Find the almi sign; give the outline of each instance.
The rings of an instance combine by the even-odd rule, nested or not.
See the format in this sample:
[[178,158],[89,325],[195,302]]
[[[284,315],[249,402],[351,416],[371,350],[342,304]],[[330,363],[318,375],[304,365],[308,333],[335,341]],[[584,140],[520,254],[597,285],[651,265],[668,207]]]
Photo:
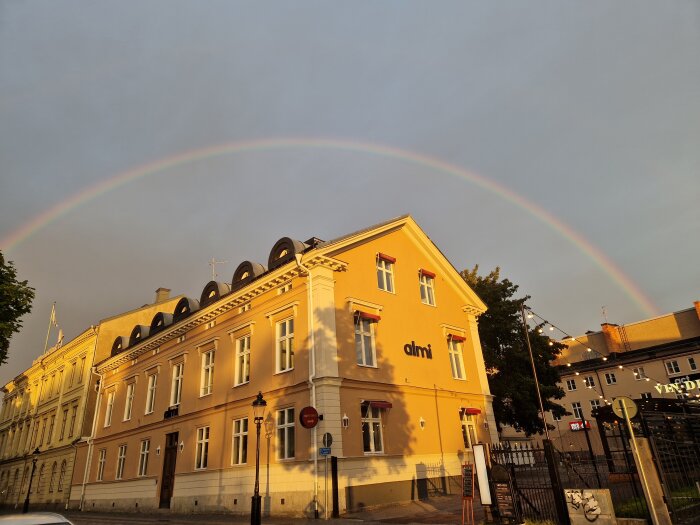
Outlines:
[[426,347],[422,347],[415,344],[415,341],[413,341],[404,345],[404,351],[406,355],[425,358],[432,359],[432,351],[430,343]]

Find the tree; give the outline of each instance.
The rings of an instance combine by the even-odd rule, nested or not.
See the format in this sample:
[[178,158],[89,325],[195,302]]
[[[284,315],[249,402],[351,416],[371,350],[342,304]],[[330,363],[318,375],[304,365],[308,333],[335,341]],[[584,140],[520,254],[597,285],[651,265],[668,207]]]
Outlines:
[[27,281],[18,281],[15,268],[12,261],[5,262],[2,252],[0,252],[0,365],[6,362],[10,339],[13,333],[19,332],[22,326],[21,317],[30,312],[35,294],[34,289],[28,285]]
[[[491,393],[495,396],[493,405],[498,431],[502,430],[503,425],[509,425],[530,435],[544,431],[522,320],[521,307],[530,297],[514,298],[519,286],[506,279],[501,280],[499,266],[484,277],[478,275],[478,264],[471,271],[465,270],[460,273],[465,281],[486,304],[489,309],[479,318],[478,329]],[[552,411],[555,416],[562,416],[568,413],[563,407],[553,401],[564,397],[564,390],[557,385],[559,378],[558,370],[550,364],[566,346],[529,327],[528,331],[545,411]]]

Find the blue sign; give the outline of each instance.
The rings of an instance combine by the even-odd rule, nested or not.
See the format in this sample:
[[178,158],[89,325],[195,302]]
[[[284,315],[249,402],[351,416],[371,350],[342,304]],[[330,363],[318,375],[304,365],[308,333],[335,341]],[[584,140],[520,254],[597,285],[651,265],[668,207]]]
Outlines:
[[331,448],[329,447],[320,447],[319,450],[319,454],[322,456],[326,456],[331,454]]

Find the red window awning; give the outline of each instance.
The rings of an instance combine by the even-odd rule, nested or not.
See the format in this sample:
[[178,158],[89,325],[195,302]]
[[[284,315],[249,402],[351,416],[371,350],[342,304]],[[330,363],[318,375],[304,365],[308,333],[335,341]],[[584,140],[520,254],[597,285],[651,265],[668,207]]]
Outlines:
[[369,406],[377,408],[385,409],[389,409],[393,406],[391,402],[379,400],[365,400],[362,404],[366,406]]
[[420,269],[420,274],[434,279],[436,276],[437,275],[433,272],[429,271],[425,269]]
[[391,263],[395,263],[396,262],[396,258],[380,252],[377,255],[378,258]]
[[473,407],[462,407],[462,412],[466,415],[477,415],[481,414],[481,409]]
[[367,312],[357,310],[355,313],[359,318],[374,321],[379,321],[381,318],[381,316]]
[[466,340],[466,338],[462,336],[453,334],[449,334],[449,339],[454,340],[452,341],[462,342]]

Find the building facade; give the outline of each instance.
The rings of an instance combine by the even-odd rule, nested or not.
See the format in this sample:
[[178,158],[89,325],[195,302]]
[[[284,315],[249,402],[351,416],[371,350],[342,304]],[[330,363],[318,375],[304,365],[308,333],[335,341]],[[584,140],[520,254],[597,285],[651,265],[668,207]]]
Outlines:
[[[78,445],[77,472],[87,472],[85,477],[73,475],[70,504],[85,510],[169,508],[179,512],[222,511],[249,513],[255,480],[256,446],[260,452],[260,489],[265,513],[277,515],[321,515],[329,509],[331,480],[326,485],[325,451],[338,458],[339,512],[376,504],[417,498],[431,480],[448,487],[460,474],[460,463],[471,460],[472,444],[498,439],[477,329],[477,317],[486,307],[410,216],[406,216],[330,241],[280,239],[271,250],[266,265],[245,261],[238,266],[230,283],[208,282],[199,300],[182,298],[160,332],[125,346],[117,337],[113,354],[95,367],[100,378],[94,438]],[[267,404],[258,442],[251,405],[260,391]],[[318,424],[310,429],[301,414],[314,411],[319,414]]]
[[590,428],[589,434],[595,453],[603,454],[601,440],[594,415],[596,408],[610,404],[617,396],[626,396],[635,399],[678,399],[693,403],[700,398],[700,335],[700,302],[695,302],[694,307],[625,325],[603,323],[601,331],[589,333],[562,341],[568,346],[556,364],[560,367],[561,377],[560,383],[566,394],[561,402],[571,414],[557,421],[548,413],[549,422],[554,428],[550,435],[560,450],[581,449],[585,443],[584,429],[581,419],[587,420]]
[[[91,434],[96,396],[91,371],[93,364],[109,356],[113,339],[127,327],[132,328],[134,323],[150,323],[154,315],[163,308],[173,309],[179,298],[168,299],[166,289],[160,289],[156,296],[156,303],[102,321],[96,326],[92,326],[65,345],[58,343],[34,361],[32,366],[3,387],[3,404],[0,413],[0,506],[11,508],[22,506],[29,492],[32,507],[61,508],[67,506],[71,482],[74,472],[76,444]],[[31,475],[33,458],[37,465],[32,479]]]

